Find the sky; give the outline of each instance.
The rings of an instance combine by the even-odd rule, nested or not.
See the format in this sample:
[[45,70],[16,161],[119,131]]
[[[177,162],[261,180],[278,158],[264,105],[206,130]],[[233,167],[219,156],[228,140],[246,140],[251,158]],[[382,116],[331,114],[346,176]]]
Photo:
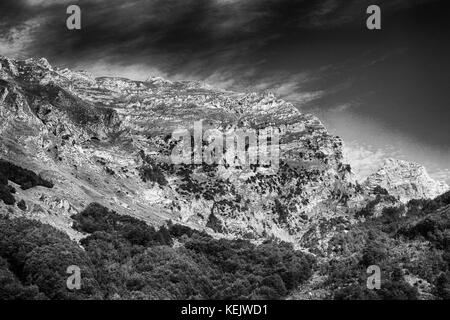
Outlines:
[[[196,80],[225,89],[247,92],[271,91],[294,104],[301,111],[317,115],[332,133],[344,138],[346,156],[359,176],[363,177],[377,168],[384,158],[391,157],[417,162],[425,165],[432,176],[450,183],[450,17],[450,5],[448,0],[171,0],[0,0],[0,54],[14,58],[45,57],[55,66],[86,70],[97,76],[121,76],[142,81],[152,76],[160,76],[173,80]],[[66,7],[76,3],[81,9],[81,30],[68,30],[66,26]],[[367,7],[373,3],[381,8],[381,30],[366,29]]]

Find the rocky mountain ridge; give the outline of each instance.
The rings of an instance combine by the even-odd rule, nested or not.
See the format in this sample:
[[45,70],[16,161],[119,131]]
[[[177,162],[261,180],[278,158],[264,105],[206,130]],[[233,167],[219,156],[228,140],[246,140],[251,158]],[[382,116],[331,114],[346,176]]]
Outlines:
[[[69,227],[72,223],[70,216],[86,207],[90,202],[98,202],[120,213],[133,216],[155,225],[162,224],[169,220],[201,229],[220,237],[241,237],[256,240],[273,237],[296,243],[322,236],[320,230],[323,223],[335,219],[351,224],[354,214],[377,196],[373,191],[377,184],[399,199],[397,205],[409,198],[433,196],[445,187],[427,178],[426,173],[411,164],[413,172],[408,175],[408,165],[399,164],[402,169],[385,171],[370,177],[367,182],[360,184],[353,180],[350,165],[343,163],[341,139],[330,134],[315,116],[300,113],[293,105],[268,94],[245,94],[216,90],[195,82],[173,82],[157,78],[142,82],[119,78],[95,78],[86,73],[54,68],[44,59],[14,60],[2,57],[0,61],[0,157],[16,165],[33,171],[54,184],[53,188],[36,187],[24,190],[11,181],[17,201],[24,200],[25,206],[18,207],[0,203],[0,213],[11,215],[23,215],[44,221],[66,231],[74,238],[82,237]],[[279,170],[269,175],[262,165],[250,166],[191,164],[172,164],[171,153],[177,142],[172,134],[181,128],[193,133],[193,124],[198,121],[203,123],[204,131],[234,132],[238,130],[275,130],[279,136]],[[207,139],[201,147],[206,149],[212,141]],[[392,172],[396,178],[389,178]]]

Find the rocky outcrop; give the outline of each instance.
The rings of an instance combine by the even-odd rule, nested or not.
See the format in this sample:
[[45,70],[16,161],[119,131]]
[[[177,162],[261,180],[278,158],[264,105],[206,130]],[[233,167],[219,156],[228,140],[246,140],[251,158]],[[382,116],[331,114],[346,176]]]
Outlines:
[[449,186],[442,182],[436,181],[429,176],[424,166],[415,163],[393,159],[386,159],[381,169],[369,176],[365,182],[365,186],[371,190],[380,187],[384,188],[391,195],[398,198],[401,202],[407,202],[413,199],[433,199],[449,190]]

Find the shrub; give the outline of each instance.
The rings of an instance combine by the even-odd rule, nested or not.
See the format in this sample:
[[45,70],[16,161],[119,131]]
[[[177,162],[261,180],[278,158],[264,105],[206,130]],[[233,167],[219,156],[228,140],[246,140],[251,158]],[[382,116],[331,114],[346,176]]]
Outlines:
[[153,244],[164,244],[171,245],[171,239],[168,230],[164,227],[157,232],[153,226],[149,226],[144,222],[129,216],[119,215],[113,211],[111,211],[97,203],[91,203],[86,209],[71,218],[75,220],[74,229],[84,232],[91,233],[98,231],[103,231],[109,233],[115,233],[128,240],[131,244],[136,245],[149,246]]
[[4,160],[0,159],[0,198],[4,203],[8,205],[12,205],[16,202],[12,194],[16,192],[12,187],[8,185],[8,180],[20,185],[23,190],[28,189],[37,186],[43,186],[48,188],[52,188],[53,184],[49,181],[43,179],[30,170],[24,169],[9,162]]
[[43,186],[49,188],[53,188],[53,183],[42,178],[34,173],[33,171],[22,168],[11,163],[7,161],[0,159],[0,176],[4,177],[0,179],[0,183],[5,184],[5,179],[13,181],[15,183],[20,185],[23,190],[28,189],[37,186]]

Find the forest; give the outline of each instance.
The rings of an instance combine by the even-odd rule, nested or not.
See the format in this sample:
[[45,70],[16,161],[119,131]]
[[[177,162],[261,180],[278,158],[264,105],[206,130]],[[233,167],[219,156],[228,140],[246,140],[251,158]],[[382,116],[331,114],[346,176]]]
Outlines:
[[[312,246],[307,248],[311,254],[294,249],[291,244],[269,239],[258,245],[245,240],[216,239],[203,232],[170,222],[158,229],[132,217],[118,214],[96,203],[92,203],[84,210],[73,216],[73,228],[86,236],[78,243],[73,241],[63,232],[40,222],[24,218],[0,218],[0,299],[218,299],[286,299],[296,290],[309,281],[314,274],[326,277],[321,288],[326,290],[328,299],[418,299],[424,296],[420,284],[428,284],[427,298],[450,299],[450,192],[432,200],[412,200],[404,208],[386,208],[380,217],[371,216],[370,206],[364,209],[359,222],[352,225],[348,232],[336,234],[331,238],[326,252],[321,252]],[[369,290],[366,285],[366,270],[369,265],[379,265],[382,271],[381,290]],[[79,267],[81,272],[81,287],[78,291],[67,288],[67,268],[72,265]],[[415,284],[407,279],[419,279]]]
[[[313,256],[294,250],[291,244],[268,241],[258,245],[242,240],[214,239],[206,234],[180,225],[170,225],[157,230],[134,218],[117,214],[98,204],[94,203],[73,217],[75,229],[88,234],[79,245],[62,232],[48,225],[23,218],[0,220],[0,299],[279,299],[310,277],[315,263]],[[66,286],[66,268],[72,264],[81,268],[81,290],[68,290]]]

